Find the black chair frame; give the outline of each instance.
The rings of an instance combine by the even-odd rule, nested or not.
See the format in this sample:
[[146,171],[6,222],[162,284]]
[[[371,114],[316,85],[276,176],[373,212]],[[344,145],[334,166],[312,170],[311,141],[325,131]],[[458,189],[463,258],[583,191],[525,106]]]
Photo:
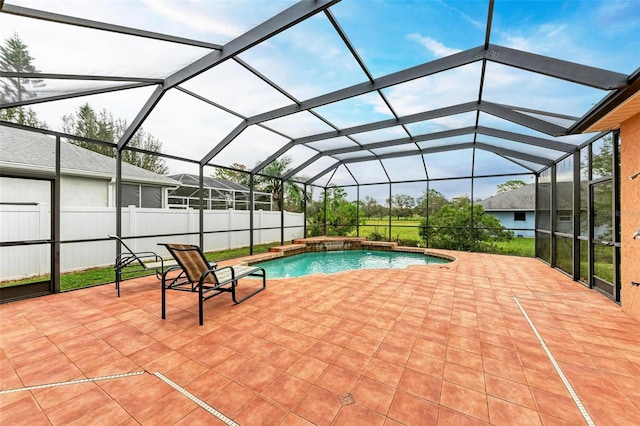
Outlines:
[[[164,259],[154,252],[149,251],[145,252],[135,252],[125,243],[121,237],[114,235],[108,235],[108,237],[119,242],[126,251],[121,251],[116,257],[114,263],[116,289],[118,298],[120,295],[120,284],[123,280],[123,276],[151,270],[154,270],[156,276],[160,281],[164,267]],[[125,269],[130,266],[135,266],[135,269]]]
[[[199,296],[199,326],[204,325],[203,302],[222,293],[230,293],[234,304],[238,304],[266,289],[266,274],[264,268],[252,266],[228,266],[217,268],[215,263],[212,267],[198,246],[192,245],[185,245],[178,247],[172,244],[159,244],[166,247],[178,264],[166,269],[162,275],[162,319],[166,319],[166,290],[174,290],[192,292],[197,292]],[[180,252],[190,252],[197,252],[203,262],[210,265],[209,269],[205,270],[199,277],[198,281],[191,281],[188,271],[189,266],[181,259]],[[262,285],[258,289],[239,299],[236,294],[236,288],[240,279],[248,277],[257,277],[262,278]],[[175,277],[169,277],[169,273],[180,271]],[[209,282],[209,276],[213,282]]]

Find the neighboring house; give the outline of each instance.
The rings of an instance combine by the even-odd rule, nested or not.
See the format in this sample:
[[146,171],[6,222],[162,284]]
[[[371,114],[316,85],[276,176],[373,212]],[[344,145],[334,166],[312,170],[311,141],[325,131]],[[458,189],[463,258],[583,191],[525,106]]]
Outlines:
[[[245,186],[228,180],[211,177],[203,177],[203,185],[204,191],[203,195],[204,209],[222,209],[249,210],[250,187]],[[180,183],[180,187],[169,191],[168,197],[169,207],[183,209],[191,208],[198,209],[200,204],[199,197],[199,176],[190,174],[177,174],[169,176]],[[272,194],[258,191],[254,191],[254,210],[261,210],[272,211]]]
[[535,236],[535,184],[530,184],[525,186],[492,196],[484,200],[477,202],[484,208],[485,212],[497,218],[503,226],[509,229],[513,229],[516,236],[529,237],[531,238]]
[[[39,133],[4,126],[0,126],[0,171],[13,176],[24,176],[28,179],[0,177],[0,202],[10,203],[25,202],[50,203],[49,184],[28,177],[53,177],[55,173],[55,138]],[[116,159],[80,147],[63,140],[61,144],[61,206],[115,207],[115,191]],[[177,187],[181,183],[168,177],[122,162],[122,176],[123,206],[135,205],[136,207],[157,208],[168,208],[168,191]]]

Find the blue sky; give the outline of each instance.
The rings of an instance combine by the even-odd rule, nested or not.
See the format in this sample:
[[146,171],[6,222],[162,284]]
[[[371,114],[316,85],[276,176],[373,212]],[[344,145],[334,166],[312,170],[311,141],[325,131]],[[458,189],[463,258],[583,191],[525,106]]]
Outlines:
[[[497,1],[495,5],[490,43],[628,74],[640,66],[640,4],[637,0],[603,1]],[[488,1],[344,0],[330,9],[375,78],[484,44]],[[0,14],[0,37],[3,41],[16,31],[30,49],[36,65],[42,72],[163,77],[209,52],[204,49],[36,21]],[[10,0],[6,3],[224,44],[294,3],[290,1],[159,0],[25,1]],[[337,35],[324,14],[320,14],[241,54],[241,58],[300,101],[366,81],[366,77]],[[199,159],[238,124],[242,119],[174,90],[168,92],[142,127],[160,139],[166,153]],[[484,100],[581,116],[607,93],[490,62],[484,89]],[[481,66],[477,63],[382,90],[385,96],[399,116],[477,100]],[[292,103],[266,85],[235,62],[228,62],[183,84],[185,88],[199,93],[247,117]],[[307,112],[265,123],[277,132],[251,127],[214,160],[223,165],[239,162],[252,166],[289,141],[276,132],[298,137],[332,129]],[[60,116],[70,113],[85,102],[131,121],[150,94],[152,89],[140,89],[46,103],[32,107],[55,129],[60,127]],[[350,126],[394,117],[382,98],[374,93],[315,109],[337,127]],[[358,182],[371,182],[387,175],[401,179],[426,178],[413,159],[388,161],[387,171],[378,164],[363,163],[335,172],[332,183],[353,183],[353,170],[358,172]],[[426,156],[430,178],[445,176],[471,166],[467,152],[450,152]],[[474,125],[475,113],[421,122],[407,127],[413,135]],[[97,86],[95,81],[49,81],[48,90],[59,93]],[[484,152],[480,155],[482,170],[524,170],[521,166],[509,167],[493,154]],[[536,132],[481,114],[480,125],[499,125],[510,130],[540,136]],[[401,127],[378,133],[358,136],[363,143],[403,136]],[[315,153],[311,148],[298,147],[289,153],[297,166]],[[325,159],[303,172],[311,177],[332,162]],[[352,140],[323,141],[328,146],[351,146]],[[195,172],[183,166],[170,164],[175,172]],[[579,144],[575,137],[566,139]]]

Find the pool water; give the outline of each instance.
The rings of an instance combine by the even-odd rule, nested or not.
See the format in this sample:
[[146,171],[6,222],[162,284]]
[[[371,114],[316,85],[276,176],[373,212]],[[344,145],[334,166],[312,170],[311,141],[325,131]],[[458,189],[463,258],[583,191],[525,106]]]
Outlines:
[[264,269],[268,278],[284,278],[297,277],[314,274],[330,274],[349,270],[360,269],[389,268],[404,268],[409,265],[419,265],[449,263],[449,260],[425,255],[418,253],[381,251],[349,250],[345,251],[336,251],[305,253],[256,264]]

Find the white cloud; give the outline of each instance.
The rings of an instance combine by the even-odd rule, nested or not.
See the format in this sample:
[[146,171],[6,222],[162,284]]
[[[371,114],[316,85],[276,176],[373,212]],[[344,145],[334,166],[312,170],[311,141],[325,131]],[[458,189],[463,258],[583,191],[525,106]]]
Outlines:
[[206,14],[197,8],[185,7],[186,2],[180,2],[164,0],[141,0],[153,12],[168,19],[193,28],[202,33],[206,33],[219,34],[229,38],[235,38],[244,32],[243,28],[229,21],[227,17],[221,14]]
[[528,28],[524,28],[517,31],[497,32],[500,39],[497,44],[503,44],[507,47],[530,52],[561,57],[564,49],[572,49],[572,44],[570,38],[570,30],[567,25],[562,25],[551,23],[544,23],[539,25]]
[[484,31],[485,29],[485,22],[474,19],[467,14],[463,12],[459,9],[453,6],[452,7],[452,3],[448,3],[440,0],[439,3],[450,10],[454,11],[467,21],[473,26],[479,30]]
[[436,57],[443,57],[451,55],[457,53],[461,51],[460,49],[451,48],[446,46],[440,42],[431,38],[432,37],[424,36],[418,33],[412,33],[407,36],[407,40],[415,41],[417,42],[426,48]]

